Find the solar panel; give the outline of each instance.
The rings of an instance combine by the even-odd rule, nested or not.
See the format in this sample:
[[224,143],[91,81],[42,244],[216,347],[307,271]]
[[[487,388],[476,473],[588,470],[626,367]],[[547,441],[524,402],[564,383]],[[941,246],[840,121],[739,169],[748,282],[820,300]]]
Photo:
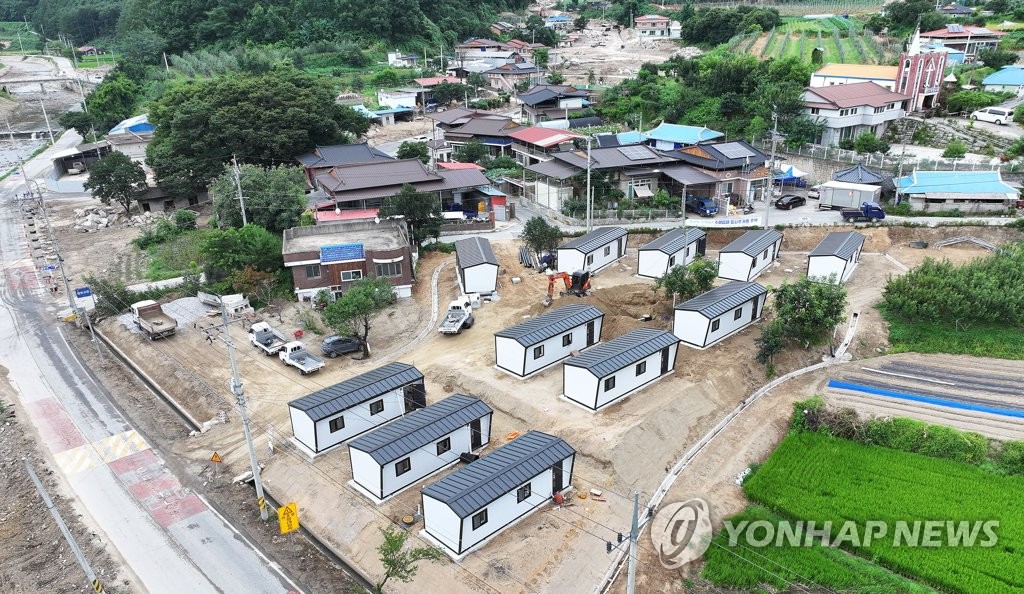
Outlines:
[[618,150],[622,155],[632,161],[640,160],[644,160],[652,158],[652,154],[646,147],[640,146],[626,146],[624,147],[619,147]]
[[361,260],[365,258],[363,244],[342,244],[344,245],[325,246],[321,247],[320,260],[322,264],[337,262],[356,260]]
[[965,31],[961,24],[947,24],[947,32],[952,33],[964,33]]
[[737,143],[723,143],[714,147],[726,157],[732,159],[741,159],[745,157],[753,156],[756,154],[741,144]]

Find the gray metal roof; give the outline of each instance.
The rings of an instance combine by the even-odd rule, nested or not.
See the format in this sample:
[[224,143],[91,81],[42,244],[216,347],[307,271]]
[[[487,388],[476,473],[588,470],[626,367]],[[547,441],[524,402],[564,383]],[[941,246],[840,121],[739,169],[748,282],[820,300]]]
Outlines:
[[497,259],[491,247],[489,240],[479,237],[471,237],[459,240],[454,243],[455,247],[458,266],[463,269],[482,264],[492,264],[496,266],[499,264]]
[[574,449],[560,438],[537,431],[530,431],[525,434],[423,489],[423,494],[446,504],[461,518],[466,518],[558,463],[575,453]]
[[855,166],[835,172],[832,176],[832,180],[851,183],[868,184],[881,184],[885,181],[885,176],[869,169],[860,163]]
[[416,410],[400,419],[380,427],[358,438],[350,443],[348,447],[368,453],[377,463],[382,465],[399,459],[422,447],[432,443],[451,432],[493,412],[489,406],[477,398],[461,394],[455,394],[422,409]]
[[761,253],[766,248],[781,240],[783,236],[780,232],[770,229],[766,230],[754,230],[746,232],[738,238],[721,249],[720,253],[742,252],[748,255],[755,256]]
[[706,234],[703,230],[695,228],[675,228],[641,247],[638,251],[660,251],[669,255],[675,254],[683,249],[688,245],[706,236]]
[[289,407],[303,411],[315,422],[326,418],[400,387],[423,379],[423,374],[413,366],[403,363],[393,362],[289,402]]
[[736,308],[757,296],[767,293],[766,289],[758,283],[742,281],[734,281],[711,290],[690,300],[676,305],[675,310],[696,311],[711,319],[716,317]]
[[564,365],[586,368],[599,378],[613,373],[680,341],[676,336],[666,331],[649,328],[640,328],[605,343],[601,343],[566,361]]
[[603,312],[594,306],[579,304],[569,304],[524,321],[519,324],[495,333],[495,336],[513,339],[525,346],[531,346],[604,316]]
[[862,234],[855,232],[831,232],[810,252],[809,256],[836,256],[848,261],[852,259],[857,250],[864,244],[865,238]]
[[558,247],[559,250],[568,249],[574,249],[583,253],[590,253],[627,234],[626,230],[621,227],[600,227],[580,237],[574,239]]

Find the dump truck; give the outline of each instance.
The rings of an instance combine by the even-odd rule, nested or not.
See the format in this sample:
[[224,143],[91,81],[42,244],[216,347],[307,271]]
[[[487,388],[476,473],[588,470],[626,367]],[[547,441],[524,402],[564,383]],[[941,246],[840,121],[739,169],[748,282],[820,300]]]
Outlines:
[[131,304],[132,319],[142,332],[151,340],[168,337],[175,334],[177,326],[176,320],[170,316],[164,313],[160,304],[152,300],[146,300]]
[[266,322],[259,322],[252,325],[249,330],[249,340],[255,347],[266,355],[271,356],[278,353],[285,344],[289,342],[285,336]]
[[471,301],[468,296],[461,296],[460,298],[449,303],[447,312],[438,329],[441,334],[459,334],[464,329],[471,328],[475,320],[472,314],[472,306]]
[[291,341],[283,345],[278,353],[280,359],[287,365],[292,366],[298,369],[302,375],[306,375],[316,372],[323,368],[326,364],[324,360],[308,352],[301,341]]
[[844,221],[848,223],[857,222],[876,222],[885,219],[885,213],[877,202],[865,202],[858,208],[847,208],[841,210],[841,215]]

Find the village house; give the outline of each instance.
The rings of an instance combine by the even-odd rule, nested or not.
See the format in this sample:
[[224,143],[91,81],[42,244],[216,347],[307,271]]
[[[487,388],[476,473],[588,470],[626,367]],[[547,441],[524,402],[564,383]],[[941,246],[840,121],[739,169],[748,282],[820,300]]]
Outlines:
[[1000,41],[1005,32],[991,30],[984,27],[958,24],[947,24],[945,28],[926,32],[920,34],[921,41],[925,43],[933,42],[942,44],[944,47],[963,52],[965,57],[964,61],[969,64],[975,61],[979,52],[986,49],[997,49]]
[[561,32],[567,31],[571,27],[573,22],[571,17],[563,14],[564,15],[556,15],[545,17],[544,22],[544,26],[555,30]]
[[427,117],[435,121],[437,128],[442,132],[446,147],[454,154],[460,147],[473,140],[477,140],[487,148],[489,156],[509,155],[513,141],[510,133],[523,128],[511,118],[494,113],[464,108],[457,108],[428,114]]
[[509,134],[513,141],[511,148],[514,156],[518,162],[525,166],[552,159],[552,153],[573,150],[575,146],[575,141],[586,138],[581,135],[567,131],[532,126],[519,128]]
[[681,25],[678,21],[674,21],[662,15],[650,14],[637,17],[634,20],[634,27],[641,38],[678,39],[681,35]]
[[895,90],[899,66],[836,63],[824,65],[812,74],[810,82],[810,88],[821,87],[862,82],[873,82],[891,91]]
[[[714,194],[728,198],[735,196],[737,205],[749,204],[756,200],[762,199],[769,187],[770,172],[766,164],[769,158],[765,154],[745,141],[736,141],[698,144],[685,147],[671,153],[681,161],[717,180]],[[687,194],[700,195],[688,190]]]
[[121,121],[105,135],[105,140],[110,143],[113,150],[123,153],[136,161],[144,161],[146,154],[146,149],[155,132],[155,126],[149,122],[147,113]]
[[315,178],[319,175],[326,173],[334,167],[352,164],[379,161],[395,161],[393,157],[364,143],[324,146],[318,146],[310,152],[299,156],[297,160],[304,170],[309,187],[315,187]]
[[407,225],[403,219],[369,220],[343,221],[287,229],[284,234],[282,251],[285,265],[292,273],[296,296],[300,302],[313,300],[319,291],[326,290],[336,296],[341,295],[354,282],[365,277],[386,277],[399,297],[410,297],[413,280],[416,257],[412,249]]
[[568,119],[573,115],[591,107],[591,92],[567,85],[536,85],[515,97],[521,102],[521,120],[534,124],[553,119]]
[[455,47],[455,53],[457,58],[462,59],[472,59],[474,55],[484,52],[507,51],[513,49],[506,44],[502,42],[484,38],[470,38]]
[[714,140],[723,137],[723,133],[709,129],[706,127],[672,124],[663,122],[653,129],[643,132],[644,139],[649,146],[664,151],[669,151]]
[[545,75],[547,70],[532,63],[524,61],[517,61],[494,68],[483,73],[487,80],[489,86],[500,91],[514,93],[521,83],[531,84]]
[[492,23],[489,28],[490,32],[497,36],[509,35],[515,32],[516,26],[510,23],[503,21],[497,21]]
[[911,209],[921,211],[946,211],[956,209],[967,214],[1000,212],[1016,205],[1019,195],[1019,189],[1002,180],[1001,173],[996,171],[915,171],[910,175],[899,179],[897,191],[900,201],[909,201]]
[[1024,94],[1024,66],[1014,65],[1008,65],[993,73],[984,78],[982,82],[982,86],[985,91],[994,92],[1008,92],[1013,93],[1019,96]]
[[890,91],[876,83],[868,81],[824,87],[808,87],[803,94],[805,113],[826,126],[814,143],[827,146],[836,145],[843,140],[851,140],[863,132],[869,132],[880,138],[891,122],[905,117],[907,104],[911,97]]

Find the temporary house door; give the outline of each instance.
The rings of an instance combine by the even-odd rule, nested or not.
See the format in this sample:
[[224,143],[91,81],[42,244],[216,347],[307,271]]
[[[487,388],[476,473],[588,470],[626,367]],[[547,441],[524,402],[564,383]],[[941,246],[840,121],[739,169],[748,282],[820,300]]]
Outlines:
[[564,488],[563,465],[561,461],[551,466],[552,476],[552,494],[562,491]]
[[471,449],[474,450],[482,446],[482,438],[481,423],[480,418],[472,421],[470,425],[471,435]]
[[587,337],[586,342],[587,346],[593,345],[595,341],[595,321],[592,320],[587,323]]
[[662,375],[666,374],[669,370],[669,362],[670,358],[669,347],[664,347],[661,352],[661,373]]
[[758,305],[758,301],[761,297],[754,297],[752,304],[752,308],[751,321],[755,321],[757,317]]
[[707,241],[706,236],[698,239],[697,244],[697,253],[703,257],[706,253],[706,249]]
[[405,412],[408,413],[426,406],[425,395],[425,388],[423,384],[411,384],[403,388],[403,393],[405,405]]

